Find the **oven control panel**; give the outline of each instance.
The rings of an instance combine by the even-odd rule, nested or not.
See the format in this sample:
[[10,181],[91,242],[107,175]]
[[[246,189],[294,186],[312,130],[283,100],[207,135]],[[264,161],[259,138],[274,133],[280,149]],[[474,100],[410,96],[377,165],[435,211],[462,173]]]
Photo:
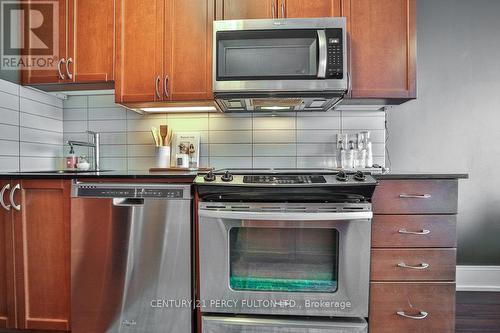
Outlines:
[[322,184],[326,183],[325,177],[321,175],[252,175],[248,176],[243,176],[243,183],[256,184]]

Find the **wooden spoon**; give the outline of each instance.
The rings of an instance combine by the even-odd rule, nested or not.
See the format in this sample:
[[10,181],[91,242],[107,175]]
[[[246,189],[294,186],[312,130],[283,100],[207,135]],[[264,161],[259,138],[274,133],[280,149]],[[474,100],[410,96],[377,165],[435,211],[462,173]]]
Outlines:
[[161,143],[162,146],[166,146],[166,138],[168,134],[168,125],[160,125],[160,129]]

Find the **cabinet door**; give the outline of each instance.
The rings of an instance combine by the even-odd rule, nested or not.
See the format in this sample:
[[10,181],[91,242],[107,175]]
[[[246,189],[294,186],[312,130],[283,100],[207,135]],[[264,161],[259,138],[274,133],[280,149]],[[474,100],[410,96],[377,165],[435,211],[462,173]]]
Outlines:
[[350,42],[350,70],[352,81],[352,98],[416,98],[416,0],[344,0],[345,14],[348,18]]
[[165,99],[172,101],[199,100],[205,100],[213,98],[212,89],[212,37],[214,14],[214,5],[213,0],[173,0],[166,1],[165,52],[165,75],[163,79]]
[[216,6],[217,16],[217,20],[227,20],[250,19],[256,19],[277,18],[278,16],[277,0],[217,0]]
[[341,0],[279,0],[279,17],[286,18],[304,18],[327,17],[337,17],[341,16]]
[[163,100],[163,67],[164,17],[165,0],[116,0],[116,58],[117,64],[115,74],[115,98],[117,103],[138,102],[150,102]]
[[[5,328],[15,328],[15,318],[14,279],[13,232],[12,207],[8,211],[0,205],[0,329]],[[8,190],[6,189],[4,195],[4,204],[9,205]],[[6,188],[9,183],[9,181],[0,181],[0,189]]]
[[12,184],[20,184],[20,189],[16,191],[15,201],[21,205],[21,210],[14,212],[14,224],[16,283],[18,323],[18,328],[29,329],[52,330],[70,330],[70,191],[71,185],[70,181],[56,180],[23,180]]
[[[41,0],[31,0],[30,2],[23,5],[25,15],[24,26],[21,30],[24,35],[25,48],[28,45],[39,45],[39,38],[46,46],[50,48],[48,52],[52,51],[54,55],[52,59],[52,66],[49,66],[48,69],[26,69],[21,72],[23,84],[60,83],[58,82],[64,82],[67,77],[61,78],[57,69],[57,64],[61,58],[66,59],[67,47],[67,36],[66,32],[67,26],[67,4],[66,0],[60,0],[56,1],[58,14],[53,21],[55,25],[54,30],[48,29],[39,29],[35,34],[30,32],[29,27],[37,25],[37,22],[30,22],[29,13],[38,11],[37,5],[43,5],[48,6],[47,1]],[[64,63],[61,67],[62,73],[66,73]],[[35,57],[38,55],[33,53],[29,57]],[[33,15],[33,17],[39,19],[38,15]]]
[[73,75],[72,81],[80,83],[102,82],[113,81],[114,75],[114,0],[69,0],[68,4],[68,51],[67,58],[72,60],[72,64],[67,66]]

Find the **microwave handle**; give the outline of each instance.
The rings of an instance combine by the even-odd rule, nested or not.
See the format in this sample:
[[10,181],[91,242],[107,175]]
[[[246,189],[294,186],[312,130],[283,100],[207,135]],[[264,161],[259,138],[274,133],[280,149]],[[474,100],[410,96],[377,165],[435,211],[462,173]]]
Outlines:
[[264,212],[260,211],[256,212],[246,211],[225,211],[209,210],[199,209],[199,216],[202,217],[226,219],[249,220],[274,220],[281,221],[279,220],[292,221],[328,221],[351,220],[362,220],[371,219],[373,215],[372,211],[354,212],[316,212],[312,213],[296,212]]
[[317,30],[318,39],[319,47],[319,53],[318,72],[317,77],[320,78],[326,78],[327,62],[327,46],[326,35],[325,30]]

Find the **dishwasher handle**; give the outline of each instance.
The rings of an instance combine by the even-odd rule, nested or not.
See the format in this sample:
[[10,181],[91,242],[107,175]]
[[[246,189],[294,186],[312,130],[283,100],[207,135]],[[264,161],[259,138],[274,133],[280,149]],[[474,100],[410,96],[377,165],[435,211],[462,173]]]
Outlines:
[[144,206],[144,199],[142,198],[113,198],[113,206],[124,207]]

